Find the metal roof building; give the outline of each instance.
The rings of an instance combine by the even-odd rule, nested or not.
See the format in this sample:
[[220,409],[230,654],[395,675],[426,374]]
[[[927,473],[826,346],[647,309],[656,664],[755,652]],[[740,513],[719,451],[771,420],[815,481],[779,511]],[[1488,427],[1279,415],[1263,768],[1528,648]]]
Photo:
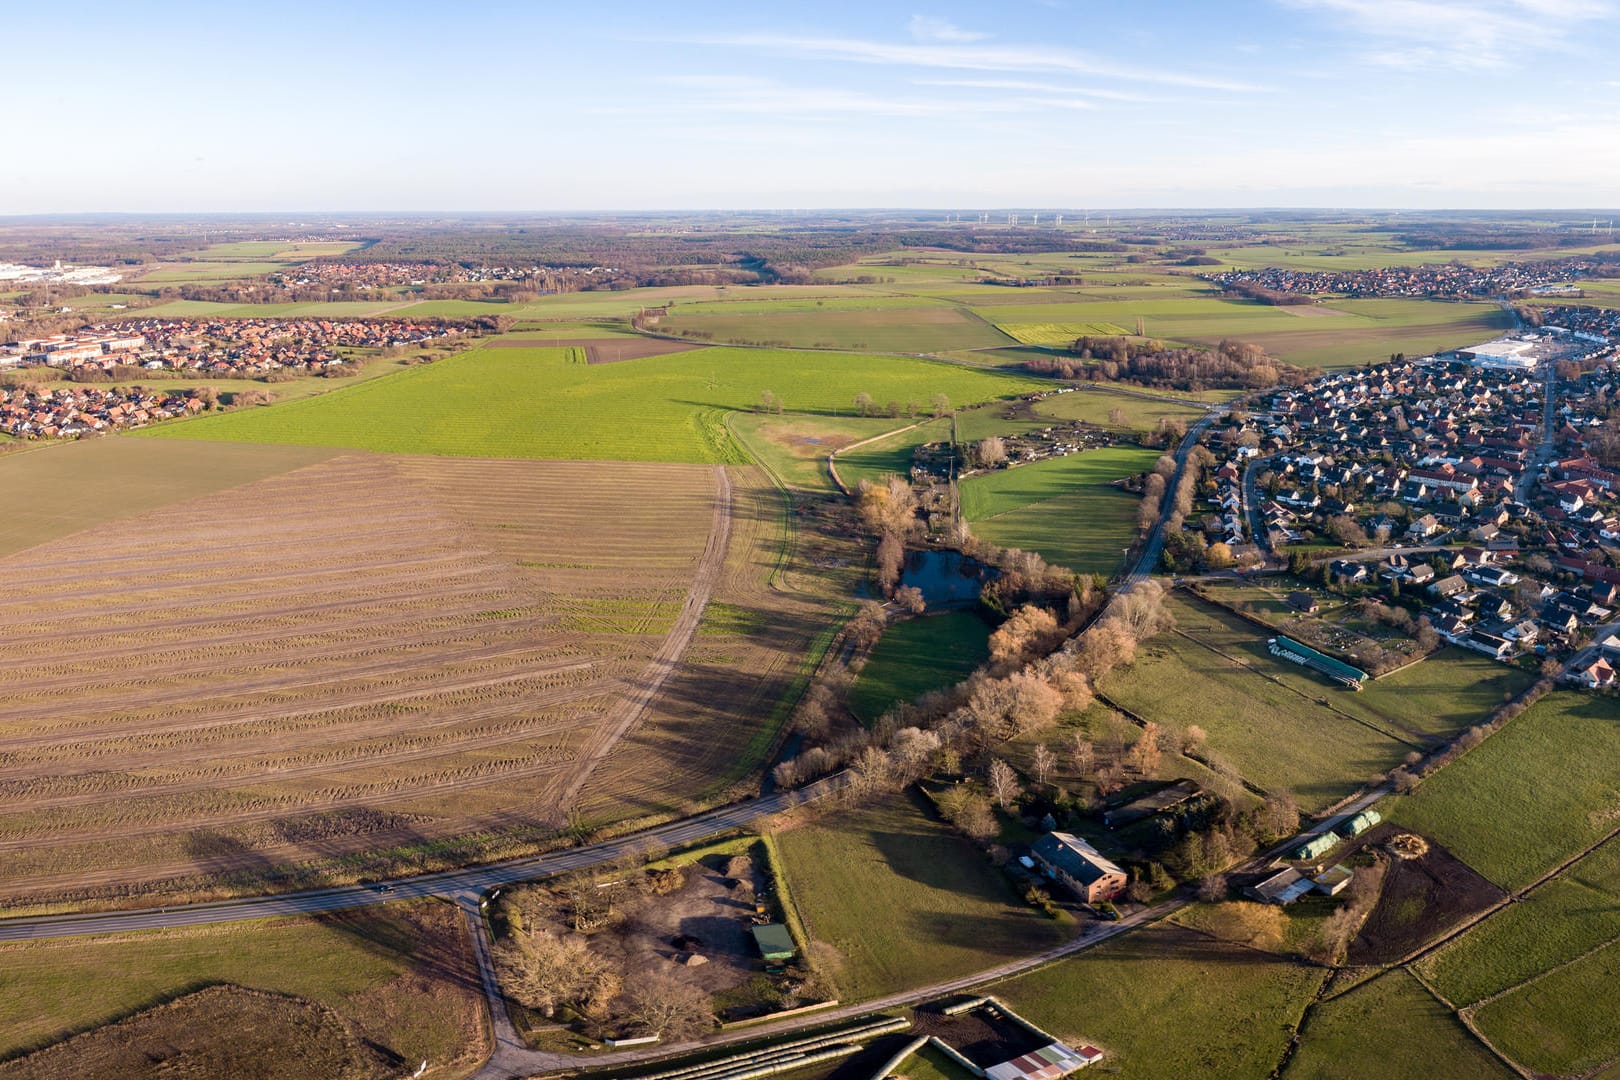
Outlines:
[[1055,1080],[1102,1059],[1102,1052],[1095,1047],[1087,1046],[1076,1050],[1058,1041],[1039,1049],[986,1069],[987,1080]]
[[773,923],[751,927],[751,930],[756,944],[763,958],[769,961],[782,961],[791,960],[796,954],[796,949],[790,933],[784,925]]

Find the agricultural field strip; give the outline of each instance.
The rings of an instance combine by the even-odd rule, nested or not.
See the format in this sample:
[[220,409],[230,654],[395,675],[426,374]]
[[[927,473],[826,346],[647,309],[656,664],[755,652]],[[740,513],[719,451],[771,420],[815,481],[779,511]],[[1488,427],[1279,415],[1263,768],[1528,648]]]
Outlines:
[[[559,690],[555,685],[539,686],[544,695],[537,698],[531,692],[529,700],[513,702],[507,701],[497,703],[496,707],[477,711],[492,716],[507,714],[506,721],[490,728],[466,730],[468,717],[464,714],[446,720],[434,719],[429,726],[436,728],[444,727],[450,739],[435,747],[411,735],[430,735],[425,731],[421,731],[420,713],[406,717],[394,716],[373,716],[369,722],[370,731],[350,730],[343,732],[331,732],[325,728],[317,728],[317,742],[327,745],[310,748],[307,740],[303,740],[297,750],[288,751],[285,745],[255,747],[249,744],[240,761],[223,764],[217,761],[202,761],[203,770],[213,772],[213,781],[209,786],[213,794],[222,796],[220,771],[237,771],[251,763],[271,763],[270,775],[261,775],[259,787],[272,787],[288,778],[308,773],[316,766],[329,771],[342,771],[346,761],[353,761],[357,754],[364,754],[376,748],[342,745],[344,739],[366,734],[377,740],[389,740],[385,750],[391,747],[402,751],[402,761],[429,756],[451,758],[470,749],[495,746],[537,736],[556,744],[558,738],[565,737],[571,732],[578,733],[582,727],[599,722],[598,718],[609,704],[613,694],[624,691],[630,684],[630,670],[624,665],[640,648],[631,648],[627,654],[624,647],[628,642],[617,634],[603,637],[588,636],[578,639],[586,653],[600,652],[603,646],[618,645],[612,650],[620,656],[609,663],[608,668],[622,668],[621,674],[616,675],[601,666],[606,656],[598,658],[563,656],[561,670],[571,674],[597,672],[597,680],[586,686],[563,687]],[[418,626],[416,634],[412,635],[408,625],[394,631],[391,641],[380,643],[398,645],[402,636],[409,640],[420,640],[430,643],[448,642],[456,649],[455,654],[447,659],[466,662],[461,666],[472,668],[467,674],[478,676],[460,681],[467,686],[481,687],[490,685],[492,681],[509,684],[521,692],[541,684],[555,681],[538,675],[532,663],[537,649],[550,646],[556,641],[555,624],[548,630],[528,614],[513,619],[506,616],[507,609],[514,615],[529,610],[535,599],[513,589],[514,583],[519,590],[527,587],[526,582],[556,582],[560,580],[574,581],[578,585],[588,588],[591,575],[579,571],[596,569],[611,574],[619,569],[616,563],[628,570],[635,566],[639,552],[634,542],[626,546],[621,551],[601,551],[601,544],[591,550],[589,563],[580,560],[578,555],[560,558],[544,558],[547,553],[558,548],[560,542],[565,549],[571,544],[577,547],[578,539],[568,539],[574,535],[573,529],[567,529],[560,534],[544,533],[519,537],[525,530],[520,527],[523,518],[520,513],[515,519],[520,525],[494,525],[496,530],[512,530],[508,532],[498,531],[485,536],[484,540],[496,539],[503,541],[514,538],[522,547],[523,555],[532,551],[539,557],[527,561],[517,560],[517,571],[509,568],[493,579],[487,589],[475,574],[470,580],[464,575],[459,586],[455,587],[460,596],[456,609],[472,616],[496,616],[493,624],[471,625],[459,628],[454,626],[455,612],[445,612],[442,608],[428,612],[429,618]],[[263,722],[255,726],[251,710],[255,703],[251,701],[242,701],[239,697],[236,701],[228,702],[225,709],[214,708],[215,715],[226,723],[222,725],[245,732],[259,726],[267,734],[286,735],[288,728],[298,726],[296,717],[301,713],[307,718],[313,703],[323,716],[336,720],[347,712],[352,713],[356,705],[354,701],[297,702],[293,700],[260,708],[259,715]],[[449,786],[436,782],[421,791],[431,791],[437,799],[443,792],[465,787],[473,783],[483,783],[511,776],[515,765],[523,765],[530,761],[545,761],[544,770],[556,771],[556,754],[552,752],[539,753],[539,746],[532,746],[519,757],[510,761],[483,763],[459,770],[453,784]],[[616,595],[624,590],[617,585],[611,593],[599,593],[595,601],[588,595],[579,597],[551,595],[546,605],[554,607],[560,602],[565,613],[570,604],[585,604],[584,610],[617,610],[629,604],[625,609],[641,613],[635,616],[645,621],[646,613],[655,610],[643,601],[627,597],[620,598]],[[155,734],[159,742],[169,742],[171,751],[177,746],[183,750],[179,757],[191,758],[192,743],[202,734],[196,730],[195,719],[203,710],[182,708],[174,711],[177,715],[172,715],[166,710],[163,719],[169,722],[170,731]],[[434,707],[433,703],[455,694],[460,687],[447,687],[441,679],[435,679],[432,686],[416,687],[396,685],[385,688],[387,692],[369,695],[375,705],[392,707],[404,697],[401,690],[430,709]],[[565,698],[571,701],[585,701],[593,703],[586,714],[575,713],[572,719],[566,718],[548,720],[549,728],[538,732],[532,730],[536,721],[531,716],[519,715],[526,712],[532,714],[534,709],[548,707],[552,698]],[[647,494],[654,498],[640,500],[642,506],[651,504],[655,517],[641,530],[644,534],[650,528],[655,530],[668,527],[658,522],[657,517],[665,508],[657,504],[664,502],[658,497],[670,485],[658,482],[656,477],[644,477]],[[353,627],[358,613],[363,613],[375,598],[361,596],[336,600],[337,606],[328,610],[342,616],[342,625]],[[100,744],[100,749],[105,750],[116,741],[125,747],[129,746],[133,735],[138,740],[143,733],[133,730],[127,722],[121,723],[99,725],[98,733],[109,735],[108,741]],[[479,651],[469,651],[471,645],[476,645],[480,636],[486,637],[491,634],[508,637],[523,634],[532,635],[521,649],[497,645],[492,653],[487,644]],[[311,634],[307,623],[301,627],[289,627],[291,639],[298,642],[308,642],[317,649],[322,644],[331,644],[332,638],[318,631],[332,629],[330,618],[325,626],[315,628],[317,633]],[[690,562],[666,544],[658,544],[654,549],[672,552],[666,558],[653,560],[666,566],[671,577],[684,577],[690,573]],[[325,582],[318,578],[307,578],[302,580],[290,579],[281,583],[281,588],[274,594],[287,599],[298,599],[298,587],[302,585],[312,592],[317,592]],[[177,562],[184,563],[183,555],[177,559],[172,539],[166,535],[159,548],[151,553],[152,563],[167,567],[173,566]],[[85,746],[77,733],[52,732],[58,749],[64,751],[89,751],[93,757],[97,748]],[[378,643],[362,640],[356,642],[350,641],[348,650],[341,657],[323,656],[324,661],[340,660],[356,653],[382,654],[375,648]],[[154,747],[154,755],[160,758],[150,764],[157,769],[171,769],[182,764],[173,752],[165,752],[163,747]],[[183,796],[190,789],[203,775],[194,771],[190,782],[186,782],[167,792],[160,791],[154,792],[157,798]],[[496,670],[493,675],[488,673],[492,660],[497,668],[504,663],[528,665],[528,670],[502,673]],[[555,503],[555,499],[546,499],[544,490],[527,493],[515,505],[520,511],[534,505],[525,496],[529,494],[540,494],[539,503]],[[199,530],[201,550],[212,550],[212,542],[219,531]],[[217,611],[201,618],[215,634],[224,629]],[[278,530],[271,530],[260,540],[272,549],[284,543]],[[413,579],[423,574],[423,566],[392,568],[401,575]],[[143,659],[160,658],[164,655],[161,651],[153,653],[149,639],[138,655]],[[403,739],[389,738],[389,728],[397,732],[402,722],[412,734]],[[384,783],[371,785],[369,790],[398,789],[398,781],[385,779]],[[499,466],[488,463],[467,466],[474,471],[499,472]],[[194,659],[181,653],[176,642],[175,657],[188,663],[190,671],[195,672],[196,664]],[[325,524],[322,515],[305,516],[304,527]],[[387,612],[391,623],[408,622],[409,615],[402,616],[397,610]],[[222,570],[243,570],[243,562],[240,558],[218,568]],[[312,680],[306,676],[298,681],[291,696],[306,689]],[[370,766],[392,766],[395,762],[386,759],[377,761],[364,761],[359,764]],[[348,792],[336,791],[322,792],[322,796],[337,796],[360,793],[360,789],[351,788]],[[307,543],[293,546],[288,550],[300,555],[313,549]],[[254,632],[262,635],[267,626],[274,626],[274,622],[256,621]],[[107,776],[116,785],[128,786],[132,781],[130,777],[124,776],[115,778]],[[420,603],[419,599],[401,593],[390,593],[406,603]],[[390,678],[388,674],[378,675],[369,669],[362,672],[350,672],[365,677]],[[378,560],[379,568],[391,566],[400,561],[397,557]],[[31,554],[26,557],[31,564],[39,564],[39,549],[30,549]],[[114,593],[119,585],[127,587],[129,582],[114,578],[108,585]],[[325,761],[312,763],[305,752],[311,748]],[[568,518],[585,523],[590,514],[586,511],[581,514],[569,514]],[[447,576],[449,567],[442,567],[442,573],[426,575],[431,579],[436,578],[442,581]],[[126,636],[123,643],[113,639],[115,647],[138,641],[138,637]],[[265,657],[254,658],[262,668],[275,668],[275,662],[263,663]],[[115,834],[102,829],[93,839],[98,841]],[[50,667],[49,659],[31,668],[37,672]],[[355,545],[355,550],[373,554],[365,542]],[[475,611],[473,604],[487,605],[498,610]],[[172,678],[181,676],[187,672],[168,671],[162,677]],[[397,527],[400,522],[387,522],[382,527],[385,532]],[[539,574],[522,570],[527,565],[547,571]],[[286,555],[278,551],[270,551],[268,555],[285,561]],[[327,797],[325,805],[341,805],[341,799]],[[289,612],[290,621],[296,621],[301,613],[295,608]],[[674,502],[669,505],[670,510],[680,509],[678,491]],[[541,657],[548,665],[558,663],[557,657]],[[244,617],[235,624],[239,626],[251,619],[251,613],[244,613]],[[374,482],[359,485],[361,491],[377,487]],[[336,674],[328,673],[328,679],[342,680],[343,676],[340,672]],[[151,606],[170,614],[173,609],[160,607],[155,601]],[[264,801],[263,792],[255,796],[254,802],[261,805]],[[221,823],[218,817],[208,819],[206,813],[203,819],[213,824]],[[309,485],[309,478],[305,476],[299,486],[306,489]],[[134,783],[149,783],[149,778],[134,778]],[[564,758],[577,758],[577,751],[569,751]],[[39,740],[37,733],[30,741],[38,749]],[[95,611],[86,611],[84,615],[87,620],[96,615]],[[57,643],[72,642],[73,638],[57,638]],[[176,621],[196,624],[195,617]],[[127,756],[121,755],[120,765],[129,764]],[[402,797],[411,798],[411,792],[398,792]],[[362,512],[355,515],[356,520],[364,519],[366,515]],[[435,617],[446,614],[450,616],[448,626],[445,619]],[[229,734],[224,729],[215,730],[216,735]],[[543,638],[537,642],[533,636],[537,631]],[[327,588],[321,595],[330,597],[331,589]],[[532,798],[535,792],[532,786],[526,794]],[[144,614],[151,614],[137,605],[133,605]],[[461,486],[460,482],[452,480],[451,486]],[[75,783],[69,777],[61,777],[68,783]],[[531,470],[539,467],[520,463]],[[187,567],[180,572],[190,574],[191,568]],[[558,785],[552,783],[549,787],[554,792]],[[210,601],[218,605],[218,597],[213,597]],[[433,679],[435,673],[429,671],[427,678]],[[120,721],[128,721],[126,715],[118,717]],[[245,686],[240,688],[250,691],[255,687]],[[54,688],[58,683],[52,682],[46,685]],[[405,674],[408,682],[413,672]],[[602,604],[609,604],[611,608],[601,608]],[[276,765],[292,767],[276,769]],[[128,809],[139,811],[138,805]],[[93,633],[88,626],[85,634]],[[159,594],[147,593],[148,598]],[[109,726],[120,730],[109,731]],[[551,520],[555,521],[558,516],[552,515]],[[413,543],[421,537],[412,537]],[[488,588],[500,590],[491,593]],[[134,653],[125,652],[126,658]],[[333,491],[343,491],[340,486]],[[139,555],[129,555],[132,560]],[[482,666],[486,672],[477,671]],[[96,720],[86,721],[93,725]],[[22,671],[31,670],[23,666]],[[431,597],[431,590],[425,595]],[[615,548],[620,545],[607,545]],[[232,814],[233,819],[240,815]],[[118,705],[126,704],[121,700]],[[148,731],[147,736],[154,734]]]
[[560,801],[565,804],[573,802],[594,771],[636,724],[656,697],[684,655],[698,627],[703,611],[723,573],[729,546],[732,505],[732,486],[724,466],[716,465],[712,471],[716,487],[711,525],[699,563],[680,613],[662,645],[640,677],[632,694],[618,700],[593,746],[586,753],[574,778],[564,790]]

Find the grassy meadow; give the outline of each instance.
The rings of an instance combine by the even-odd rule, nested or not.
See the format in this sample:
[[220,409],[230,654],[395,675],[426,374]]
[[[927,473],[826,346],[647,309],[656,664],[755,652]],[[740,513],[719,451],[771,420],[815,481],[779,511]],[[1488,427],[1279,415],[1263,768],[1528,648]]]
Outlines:
[[966,612],[947,612],[901,621],[889,627],[872,650],[850,696],[850,707],[855,714],[869,723],[894,706],[912,701],[927,691],[950,686],[965,678],[988,659],[988,626],[977,615]]
[[1394,817],[1406,827],[1435,838],[1487,878],[1507,890],[1522,888],[1620,826],[1620,706],[1613,701],[1561,690],[1543,699],[1477,747],[1435,775],[1394,806]]
[[1028,380],[925,360],[830,353],[729,349],[706,349],[604,365],[586,365],[579,350],[484,347],[426,366],[286,406],[210,416],[151,430],[156,437],[350,447],[388,452],[466,456],[712,462],[743,460],[722,422],[725,411],[752,408],[765,390],[775,391],[792,409],[827,413],[852,412],[853,396],[866,391],[879,401],[908,396],[925,402],[938,392],[964,404],[1017,393],[1031,385]]
[[471,951],[459,912],[447,903],[423,901],[411,904],[393,904],[332,916],[254,921],[218,926],[0,945],[0,1058],[31,1050],[120,1019],[205,986],[225,983],[305,998],[335,1010],[361,1038],[402,1060],[430,1059],[438,1076],[459,1075],[451,1063],[470,1064],[482,1045],[482,996],[475,984]]
[[1050,919],[1018,901],[1007,878],[965,839],[923,811],[920,797],[892,795],[878,804],[782,831],[776,839],[787,887],[813,941],[812,952],[836,981],[843,1001],[856,1001],[977,971],[1058,944],[1073,928]]

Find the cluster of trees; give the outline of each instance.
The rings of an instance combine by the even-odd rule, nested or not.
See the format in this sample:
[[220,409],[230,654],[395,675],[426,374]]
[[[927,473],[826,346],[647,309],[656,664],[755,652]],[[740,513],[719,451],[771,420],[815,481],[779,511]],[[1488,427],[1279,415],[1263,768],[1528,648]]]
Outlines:
[[1292,306],[1309,305],[1315,302],[1309,294],[1288,292],[1267,287],[1256,282],[1233,279],[1218,282],[1223,291],[1235,294],[1270,305],[1281,306]]
[[1212,389],[1263,389],[1281,384],[1302,385],[1309,373],[1269,356],[1260,346],[1225,340],[1214,348],[1169,347],[1158,341],[1134,342],[1124,338],[1101,338],[1081,337],[1069,347],[1074,359],[1039,357],[1027,361],[1024,366],[1030,373],[1084,381],[1130,382],[1151,387],[1192,391]]

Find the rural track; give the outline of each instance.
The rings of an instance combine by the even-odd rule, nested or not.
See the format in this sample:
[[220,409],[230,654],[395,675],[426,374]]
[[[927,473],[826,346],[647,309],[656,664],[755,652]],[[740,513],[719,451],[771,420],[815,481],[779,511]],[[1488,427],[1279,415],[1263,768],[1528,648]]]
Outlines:
[[560,795],[559,806],[573,804],[595,770],[637,723],[678,666],[696,632],[706,605],[722,577],[729,546],[732,492],[730,479],[723,464],[712,469],[716,487],[709,534],[690,587],[680,612],[658,651],[636,681],[635,689],[614,707],[606,721],[604,730],[580,763],[579,770]]

